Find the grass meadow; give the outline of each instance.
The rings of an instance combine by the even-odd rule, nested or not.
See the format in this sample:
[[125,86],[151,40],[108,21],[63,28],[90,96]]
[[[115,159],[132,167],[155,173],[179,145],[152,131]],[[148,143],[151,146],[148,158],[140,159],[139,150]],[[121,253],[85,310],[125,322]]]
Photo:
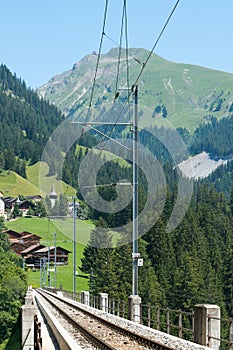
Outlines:
[[[47,246],[54,246],[54,232],[56,232],[56,241],[57,246],[60,246],[71,251],[69,255],[68,265],[62,266],[57,266],[57,281],[56,286],[59,288],[61,284],[64,290],[72,291],[73,287],[73,247],[74,249],[73,240],[74,224],[72,218],[56,221],[45,218],[18,218],[18,219],[11,221],[6,224],[7,228],[13,229],[18,232],[22,231],[26,231],[37,234],[41,237],[41,243]],[[88,241],[92,230],[94,228],[94,224],[89,221],[77,219],[76,224],[76,270],[78,273],[76,279],[76,291],[79,292],[83,290],[88,290],[88,277],[81,272],[80,267],[84,248]],[[40,271],[33,271],[29,270],[29,284],[34,288],[40,287]],[[51,286],[54,286],[54,273],[51,271]],[[45,285],[48,285],[47,280]]]

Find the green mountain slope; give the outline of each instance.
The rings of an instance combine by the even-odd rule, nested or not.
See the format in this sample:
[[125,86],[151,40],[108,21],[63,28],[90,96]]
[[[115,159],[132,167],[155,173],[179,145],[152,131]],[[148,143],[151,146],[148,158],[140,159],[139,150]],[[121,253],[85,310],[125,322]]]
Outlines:
[[[212,115],[219,119],[228,115],[233,109],[233,74],[226,73],[192,65],[175,63],[167,61],[153,53],[138,82],[139,88],[139,113],[141,126],[155,125],[158,117],[166,118],[176,127],[181,126],[193,131],[199,124],[207,119]],[[75,64],[72,69],[54,77],[46,84],[38,88],[39,95],[47,99],[58,107],[67,115],[83,117],[80,112],[89,106],[97,58],[96,53],[91,53]],[[113,49],[101,56],[92,102],[93,113],[97,118],[111,106],[114,100],[118,65],[118,49]],[[129,87],[135,82],[144,62],[148,56],[149,52],[143,49],[129,49]],[[119,68],[119,88],[126,86],[126,63],[124,50],[122,50],[122,59]],[[127,93],[116,90],[121,93],[116,102],[125,103]]]
[[[27,166],[26,172],[27,174],[27,179],[22,177],[13,171],[2,171],[0,174],[0,190],[5,197],[10,196],[15,197],[19,195],[28,196],[41,194],[44,198],[50,191],[52,182],[55,185],[58,195],[63,191],[67,196],[73,196],[76,194],[76,190],[67,184],[60,180],[57,180],[55,176],[46,177],[45,174],[47,174],[48,168],[46,164],[38,162],[32,166]],[[39,173],[41,170],[41,176],[43,176],[43,182],[47,181],[47,187],[45,183],[45,185],[41,191],[39,180]],[[44,188],[46,191],[45,193]]]
[[0,175],[0,190],[6,198],[7,196],[16,197],[20,194],[26,196],[31,195],[35,195],[39,194],[39,188],[20,176],[16,173],[12,171],[2,171]]
[[[41,194],[42,195],[50,194],[49,193],[51,189],[51,184],[54,184],[55,187],[58,195],[63,191],[64,194],[68,197],[74,196],[76,194],[76,190],[74,188],[62,181],[57,179],[56,176],[45,176],[48,172],[48,165],[45,163],[39,162],[31,166],[27,167],[27,178],[30,183],[37,187]],[[40,175],[43,180],[43,188],[40,188]]]
[[0,65],[0,120],[1,124],[0,133],[0,137],[1,141],[0,146],[0,167],[7,169],[14,170],[16,161],[13,157],[16,156],[20,159],[29,160],[33,162],[40,160],[41,153],[48,139],[53,131],[64,119],[60,112],[55,106],[50,104],[37,96],[35,92],[27,88],[25,83],[12,74],[5,65]]

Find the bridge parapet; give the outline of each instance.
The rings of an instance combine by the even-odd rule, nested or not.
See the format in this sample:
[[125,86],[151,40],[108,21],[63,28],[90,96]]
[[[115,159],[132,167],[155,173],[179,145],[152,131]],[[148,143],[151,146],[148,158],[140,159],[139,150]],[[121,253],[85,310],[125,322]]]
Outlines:
[[[148,327],[150,331],[172,340],[172,342],[178,341],[182,344],[189,344],[194,349],[203,349],[206,347],[218,350],[220,349],[220,343],[226,342],[231,346],[233,337],[231,333],[231,341],[222,339],[220,329],[223,321],[228,321],[220,318],[220,309],[217,305],[207,304],[202,304],[196,305],[194,311],[190,312],[179,310],[174,310],[167,308],[162,308],[158,306],[146,305],[142,304],[140,298],[135,298],[129,297],[128,302],[110,299],[107,293],[101,293],[97,296],[93,296],[87,290],[80,293],[80,302],[85,307],[90,307],[95,312],[102,312],[108,317],[112,315],[124,323],[123,319],[127,318],[126,322],[133,321],[133,324],[138,324],[138,327]],[[232,334],[233,325],[233,321],[229,320]],[[63,296],[66,300],[65,294],[63,290]]]
[[37,307],[36,307],[32,290],[29,289],[26,294],[25,299],[25,305],[22,306],[22,350],[29,350],[34,349],[34,321],[35,317],[37,314]]

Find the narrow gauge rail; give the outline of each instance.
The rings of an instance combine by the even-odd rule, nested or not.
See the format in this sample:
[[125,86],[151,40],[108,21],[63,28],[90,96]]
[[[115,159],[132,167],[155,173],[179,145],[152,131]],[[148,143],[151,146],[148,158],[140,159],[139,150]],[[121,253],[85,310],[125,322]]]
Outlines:
[[138,350],[148,350],[152,349],[163,350],[174,350],[174,349],[165,345],[137,334],[115,324],[108,320],[102,318],[78,307],[78,305],[73,305],[70,301],[62,300],[57,296],[44,291],[37,290],[49,303],[53,305],[63,317],[67,320],[89,341],[99,349],[114,350],[125,350],[129,349]]

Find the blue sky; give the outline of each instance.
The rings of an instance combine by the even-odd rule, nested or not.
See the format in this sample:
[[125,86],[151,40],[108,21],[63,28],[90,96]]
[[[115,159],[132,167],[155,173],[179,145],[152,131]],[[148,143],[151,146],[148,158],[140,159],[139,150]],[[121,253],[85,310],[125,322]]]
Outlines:
[[[0,46],[0,63],[4,63],[11,71],[24,80],[28,86],[35,88],[45,83],[55,75],[71,68],[75,62],[93,51],[98,51],[102,28],[105,0],[8,0],[1,3],[0,31],[1,35]],[[181,0],[170,22],[155,51],[159,55],[174,62],[195,64],[211,68],[233,73],[233,50],[232,46],[233,34],[232,16],[233,12],[233,0],[228,0]],[[177,0],[127,0],[129,47],[140,47],[151,49],[161,29]],[[115,41],[119,41],[123,0],[109,0],[105,33]],[[115,46],[113,42],[105,37],[103,44],[103,54]]]

